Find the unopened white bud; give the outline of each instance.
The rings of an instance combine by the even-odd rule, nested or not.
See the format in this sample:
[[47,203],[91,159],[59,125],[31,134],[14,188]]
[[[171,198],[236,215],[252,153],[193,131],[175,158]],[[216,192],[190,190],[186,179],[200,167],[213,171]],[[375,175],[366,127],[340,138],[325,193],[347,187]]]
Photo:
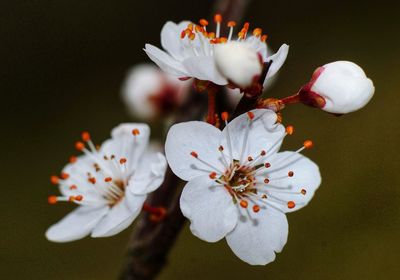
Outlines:
[[367,77],[362,68],[354,63],[347,61],[337,61],[323,66],[315,71],[310,91],[322,96],[325,100],[325,104],[320,108],[330,113],[343,114],[355,111],[365,106],[373,96],[375,89],[372,81]]
[[220,73],[227,79],[236,85],[242,88],[246,88],[252,85],[260,77],[262,70],[262,62],[259,55],[256,50],[252,48],[246,42],[229,42],[215,45],[215,50],[214,57],[216,66]]

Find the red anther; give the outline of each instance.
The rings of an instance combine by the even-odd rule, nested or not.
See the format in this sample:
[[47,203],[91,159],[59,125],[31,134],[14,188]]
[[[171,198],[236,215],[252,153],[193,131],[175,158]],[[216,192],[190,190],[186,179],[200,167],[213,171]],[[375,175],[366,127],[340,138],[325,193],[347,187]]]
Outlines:
[[293,177],[294,176],[294,172],[293,171],[289,171],[288,174],[289,177]]
[[200,19],[199,22],[199,24],[203,26],[207,26],[209,24],[207,20],[203,19]]
[[84,143],[83,143],[79,141],[75,143],[75,148],[79,151],[83,151],[85,147]]
[[127,162],[127,159],[125,158],[121,158],[119,162],[121,163],[119,164],[123,164]]
[[81,137],[82,141],[87,142],[91,140],[91,138],[89,132],[85,131],[83,133],[82,131]]
[[80,201],[84,200],[83,199],[83,196],[81,195],[77,195],[76,197],[75,195],[75,200]]
[[221,144],[218,149],[220,149],[218,150],[222,152],[224,149],[224,148]]
[[209,174],[209,176],[211,179],[215,179],[217,174],[216,172],[213,172]]
[[253,161],[253,159],[250,155],[248,158],[248,161]]
[[59,183],[59,179],[58,176],[54,175],[53,174],[50,178],[50,182],[55,185],[57,185]]
[[77,157],[73,155],[71,157],[70,155],[69,162],[71,163],[75,163],[77,161]]
[[48,203],[51,204],[56,204],[58,200],[57,197],[58,196],[53,195],[51,196],[49,196],[48,199]]
[[248,112],[247,113],[247,114],[250,120],[253,120],[254,118],[254,113],[250,111]]
[[60,175],[60,178],[64,180],[68,179],[69,178],[69,174],[64,172],[63,171]]
[[193,151],[189,154],[195,158],[198,158],[198,154],[194,151]]
[[265,178],[264,181],[265,184],[267,184],[271,181],[267,178]]
[[214,16],[214,20],[217,24],[218,23],[222,22],[222,15],[220,14],[215,14]]
[[261,37],[261,41],[264,42],[267,40],[268,36],[269,35],[264,34],[266,35],[262,35]]
[[72,185],[68,188],[71,190],[76,190],[77,188],[77,186],[76,185]]
[[260,154],[261,156],[265,156],[266,155],[266,151],[264,150],[262,150]]
[[260,206],[258,205],[254,205],[252,209],[254,210],[252,211],[256,213],[260,211]]
[[241,200],[240,202],[240,206],[243,208],[247,208],[248,206],[248,202],[245,200]]
[[304,189],[302,189],[301,192],[302,195],[306,195],[307,191]]
[[288,201],[287,206],[289,209],[293,209],[296,205],[294,201]]
[[223,121],[227,121],[229,117],[229,116],[228,112],[222,112],[221,114],[221,118]]
[[186,33],[184,29],[181,33],[180,37],[181,39],[185,38],[186,34]]
[[135,136],[140,135],[140,133],[139,129],[136,128],[132,130],[132,134]]
[[249,22],[245,22],[243,28],[244,29],[246,30],[246,33],[249,28],[250,23]]
[[111,177],[107,177],[103,180],[106,182],[108,182],[112,181],[112,178]]
[[214,39],[216,36],[214,32],[210,32],[209,34],[208,32],[208,38],[210,39]]
[[95,177],[92,177],[88,178],[88,181],[93,184],[97,183],[96,182],[96,178]]
[[267,168],[268,168],[272,165],[268,162],[267,163],[266,162],[264,166]]
[[287,126],[285,130],[287,131],[285,132],[289,135],[292,135],[294,132],[294,127],[290,125],[288,126]]
[[230,27],[235,27],[236,26],[236,22],[234,21],[228,21],[227,26]]
[[313,142],[310,140],[306,140],[305,142],[304,140],[303,146],[307,149],[309,149],[313,147]]
[[262,29],[260,28],[255,28],[253,31],[253,35],[257,37],[261,36],[262,34]]

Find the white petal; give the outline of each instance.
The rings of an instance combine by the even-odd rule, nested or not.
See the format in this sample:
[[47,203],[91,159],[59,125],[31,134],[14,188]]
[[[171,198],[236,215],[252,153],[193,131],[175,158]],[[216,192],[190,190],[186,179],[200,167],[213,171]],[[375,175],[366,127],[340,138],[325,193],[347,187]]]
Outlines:
[[214,60],[213,56],[193,56],[195,57],[190,57],[183,60],[183,64],[188,72],[190,77],[196,78],[200,80],[205,80],[210,81],[218,85],[226,85],[228,82],[220,73],[217,69]]
[[219,158],[219,153],[218,149],[221,136],[221,131],[213,126],[204,122],[196,121],[174,124],[170,129],[167,136],[165,147],[166,156],[170,167],[175,174],[182,179],[188,181],[198,176],[211,173],[215,171],[215,169],[201,162],[197,159],[191,156],[191,152],[196,152],[198,157],[222,172],[223,172],[223,165]]
[[108,206],[98,207],[81,206],[76,209],[70,213],[60,221],[49,228],[46,233],[46,238],[51,241],[56,242],[67,242],[77,240],[89,235],[92,230],[96,225],[103,217],[109,210]]
[[113,207],[111,209],[107,215],[96,225],[92,232],[91,237],[106,237],[114,235],[122,231],[128,227],[134,220],[139,214],[142,208],[143,204],[146,199],[146,195],[135,195],[127,191],[125,194],[125,198]]
[[[227,155],[228,153],[228,145],[227,141],[228,137],[228,128],[232,145],[232,152],[234,159],[240,160],[242,154],[242,160],[250,156],[254,158],[260,154],[262,150],[272,153],[278,150],[282,142],[285,132],[285,128],[280,124],[276,124],[277,117],[275,112],[265,109],[258,109],[252,111],[254,115],[254,119],[250,122],[247,113],[241,115],[231,121],[223,131],[224,136],[222,145],[223,145]],[[250,124],[248,135],[243,154],[242,153],[246,132]]]
[[168,21],[163,27],[161,31],[161,44],[164,49],[174,58],[177,60],[182,60],[183,58],[182,51],[183,53],[183,48],[181,42],[182,39],[180,37],[181,33],[187,26],[190,22],[189,21],[185,21],[178,24],[174,23],[175,22]]
[[138,168],[134,174],[130,179],[128,184],[128,188],[132,193],[137,194],[146,194],[155,190],[161,185],[164,179],[166,168],[167,170],[167,163],[165,157],[160,153],[148,152],[143,155],[138,164]]
[[212,242],[218,241],[224,237],[235,227],[238,217],[238,213],[231,196],[223,186],[214,184],[216,183],[207,176],[200,176],[193,179],[187,183],[183,190],[180,201],[180,206],[184,216],[191,220],[190,229],[194,235],[205,241]]
[[[286,215],[270,207],[266,209],[262,209],[250,219],[248,215],[240,217],[236,226],[233,231],[226,236],[227,243],[235,254],[237,256],[242,260],[252,265],[265,265],[275,260],[275,252],[281,252],[287,241],[288,231],[288,225]],[[251,202],[248,207],[252,207]]]
[[156,47],[152,45],[148,44],[146,44],[144,49],[147,54],[151,60],[157,64],[162,70],[172,75],[179,77],[186,77],[188,76],[187,72],[181,63],[170,56],[170,55]]
[[[268,183],[264,188],[267,190],[271,190],[271,195],[283,201],[283,203],[274,203],[275,206],[286,212],[292,212],[300,209],[308,204],[321,182],[321,178],[318,166],[312,161],[306,157],[298,153],[290,152],[282,152],[273,156],[270,160],[271,165],[270,169],[267,169],[267,176],[261,174],[262,177],[281,178],[283,179],[275,180],[271,179],[269,185],[272,185],[283,188],[281,193],[276,190],[277,189],[268,188]],[[295,207],[290,210],[287,206],[288,201],[295,201]],[[294,173],[293,177],[287,177],[289,170]],[[301,194],[302,188],[306,191],[305,195]],[[283,193],[285,192],[297,192],[298,194]]]
[[264,83],[265,87],[268,82],[268,80],[274,76],[277,73],[284,63],[287,57],[289,49],[289,45],[283,44],[275,54],[267,58],[267,62],[271,61],[272,60],[273,61],[269,69],[266,77]]

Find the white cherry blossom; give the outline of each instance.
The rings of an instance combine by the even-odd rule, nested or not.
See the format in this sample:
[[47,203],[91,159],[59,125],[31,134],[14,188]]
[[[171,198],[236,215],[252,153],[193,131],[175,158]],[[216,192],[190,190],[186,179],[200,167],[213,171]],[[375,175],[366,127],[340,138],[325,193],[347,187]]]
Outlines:
[[157,189],[163,181],[167,164],[164,156],[160,153],[148,150],[148,145],[150,130],[146,124],[133,123],[129,124],[122,124],[112,130],[111,139],[105,141],[101,147],[96,147],[90,139],[90,135],[86,131],[82,135],[82,142],[76,142],[76,148],[85,154],[78,157],[71,157],[70,163],[63,169],[60,177],[52,176],[52,182],[59,185],[61,196],[49,196],[49,203],[53,204],[60,201],[67,201],[77,204],[77,208],[60,221],[49,228],[46,233],[46,237],[51,241],[58,242],[66,242],[80,239],[88,235],[95,237],[105,237],[117,234],[129,226],[139,214],[149,193]]
[[171,22],[167,22],[162,29],[161,34],[161,44],[164,50],[162,50],[150,44],[146,44],[144,49],[152,61],[154,62],[164,71],[182,79],[193,78],[200,80],[210,81],[218,85],[224,85],[228,84],[227,77],[223,76],[217,68],[214,59],[215,49],[217,45],[235,41],[242,43],[253,49],[259,54],[262,63],[272,61],[272,64],[263,83],[267,84],[269,79],[278,71],[283,64],[288,54],[288,47],[285,43],[281,46],[277,53],[273,54],[269,53],[265,41],[268,35],[262,34],[261,28],[255,28],[252,33],[252,36],[247,36],[249,29],[249,23],[245,23],[236,36],[234,34],[235,22],[230,20],[227,24],[227,36],[223,37],[222,19],[221,15],[216,14],[214,18],[216,25],[216,29],[214,33],[207,29],[208,23],[205,19],[201,19],[198,24],[187,21],[183,21],[178,24]]
[[223,112],[222,117],[227,126],[222,131],[207,123],[196,121],[177,124],[171,127],[166,140],[166,157],[173,172],[183,180],[189,181],[184,188],[180,201],[181,211],[191,222],[190,228],[193,234],[205,241],[215,242],[225,238],[232,251],[242,260],[253,265],[264,265],[275,260],[275,252],[281,252],[287,240],[288,225],[285,213],[297,210],[305,206],[312,198],[321,181],[319,170],[316,164],[299,153],[304,149],[313,146],[310,140],[305,141],[303,147],[294,152],[278,152],[285,135],[293,133],[293,126],[285,128],[276,122],[277,116],[272,110],[258,109],[242,115],[227,123],[227,114]]
[[151,64],[139,64],[130,70],[126,78],[122,91],[122,97],[130,113],[134,116],[144,120],[151,120],[155,118],[168,115],[184,102],[188,92],[188,83],[184,81],[181,81],[176,77],[166,74],[157,67]]

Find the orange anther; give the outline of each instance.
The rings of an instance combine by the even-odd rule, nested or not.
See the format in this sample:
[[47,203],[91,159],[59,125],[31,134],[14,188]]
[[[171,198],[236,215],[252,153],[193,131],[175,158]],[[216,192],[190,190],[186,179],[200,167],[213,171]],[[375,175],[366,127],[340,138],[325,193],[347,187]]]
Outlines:
[[83,133],[82,131],[81,137],[84,142],[86,142],[90,141],[91,138],[89,132],[85,131]]
[[236,22],[234,21],[229,21],[227,24],[228,27],[232,27],[236,26]]
[[69,161],[71,163],[75,163],[77,161],[77,157],[73,155],[74,156],[70,156]]
[[296,205],[294,201],[288,201],[287,206],[289,209],[293,209]]
[[84,143],[80,142],[79,140],[77,143],[76,141],[75,148],[79,151],[83,151],[85,147]]
[[250,111],[248,112],[247,113],[247,114],[250,120],[253,120],[254,118],[254,113]]
[[198,154],[194,151],[193,151],[189,154],[195,158],[198,158]]
[[287,126],[285,130],[287,131],[285,132],[289,135],[292,135],[294,132],[294,127],[290,125],[288,126]]
[[68,188],[71,190],[76,190],[77,188],[77,186],[76,185],[72,185]]
[[194,34],[196,33],[190,33],[188,36],[188,37],[190,40],[194,40],[196,35]]
[[59,183],[59,179],[58,176],[54,175],[53,174],[50,178],[50,182],[55,185],[57,185]]
[[125,158],[121,158],[119,162],[121,163],[119,164],[123,164],[127,162],[127,159]]
[[266,151],[264,150],[262,150],[260,154],[261,156],[265,156],[266,155]]
[[209,176],[211,179],[215,179],[217,174],[216,172],[213,172],[209,174]]
[[214,39],[215,37],[215,33],[214,32],[210,32],[209,34],[208,32],[208,38],[210,39]]
[[267,178],[265,178],[264,181],[265,184],[267,184],[271,181]]
[[245,22],[243,28],[244,29],[246,30],[246,33],[249,28],[250,23],[249,22]]
[[222,22],[222,15],[220,14],[215,14],[214,19],[215,22],[218,23]]
[[49,196],[48,199],[48,203],[51,204],[56,204],[57,202],[57,197],[53,195],[51,196]]
[[268,36],[269,35],[264,34],[266,35],[262,35],[261,37],[261,41],[264,42],[267,40]]
[[200,19],[199,22],[199,24],[203,26],[207,26],[209,24],[207,20],[203,19]]
[[103,180],[106,182],[108,182],[112,181],[112,178],[111,177],[107,177]]
[[78,195],[73,198],[78,201],[82,201],[83,197],[82,195]]
[[293,171],[289,171],[288,174],[289,177],[293,177],[294,176],[294,172]]
[[248,206],[248,202],[245,200],[241,200],[240,202],[240,206],[243,208],[247,208]]
[[218,38],[218,43],[225,43],[229,40],[225,37],[222,37]]
[[309,149],[313,147],[313,142],[310,140],[306,140],[305,142],[304,140],[303,146],[307,149]]
[[64,172],[63,171],[60,175],[60,178],[64,180],[68,179],[69,178],[69,174]]
[[187,27],[189,30],[193,31],[194,26],[193,25],[192,23],[189,23]]
[[132,130],[132,134],[135,136],[140,135],[140,133],[139,129],[136,128]]
[[256,213],[260,211],[260,206],[258,205],[254,205],[253,208],[253,212],[255,212]]
[[302,195],[306,195],[306,190],[304,189],[302,189],[301,192]]
[[88,181],[93,184],[97,183],[96,182],[96,178],[92,177],[88,178]]
[[221,114],[221,118],[223,121],[227,121],[229,117],[229,114],[226,112],[222,112]]
[[73,196],[69,196],[68,200],[69,202],[73,202],[75,199],[75,197]]
[[262,29],[260,28],[255,28],[253,31],[253,35],[257,37],[260,37],[262,34]]
[[266,162],[264,166],[267,168],[268,168],[272,165],[271,164],[267,162],[267,164]]

